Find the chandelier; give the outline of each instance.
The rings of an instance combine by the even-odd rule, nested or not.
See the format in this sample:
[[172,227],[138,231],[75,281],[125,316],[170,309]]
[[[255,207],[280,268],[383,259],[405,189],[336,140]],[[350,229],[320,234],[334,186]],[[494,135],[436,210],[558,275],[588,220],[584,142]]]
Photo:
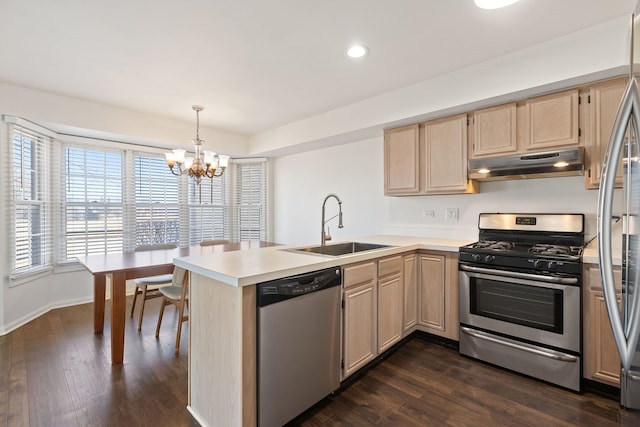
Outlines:
[[186,150],[180,149],[175,149],[168,153],[165,153],[166,163],[169,167],[172,173],[177,176],[183,175],[187,175],[194,178],[197,185],[199,185],[203,177],[212,178],[222,176],[229,162],[229,156],[225,155],[219,155],[212,151],[202,150],[202,144],[204,141],[199,138],[199,114],[205,107],[198,105],[193,105],[192,108],[196,113],[197,124],[196,133],[196,138],[192,140],[195,147],[195,157],[185,157]]

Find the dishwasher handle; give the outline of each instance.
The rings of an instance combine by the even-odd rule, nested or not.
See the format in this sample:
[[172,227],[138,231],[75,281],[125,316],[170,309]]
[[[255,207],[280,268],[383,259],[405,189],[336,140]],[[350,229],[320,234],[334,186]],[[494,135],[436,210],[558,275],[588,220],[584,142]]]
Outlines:
[[261,307],[322,290],[336,286],[340,286],[342,284],[340,268],[336,267],[289,277],[261,283],[257,284],[257,306]]

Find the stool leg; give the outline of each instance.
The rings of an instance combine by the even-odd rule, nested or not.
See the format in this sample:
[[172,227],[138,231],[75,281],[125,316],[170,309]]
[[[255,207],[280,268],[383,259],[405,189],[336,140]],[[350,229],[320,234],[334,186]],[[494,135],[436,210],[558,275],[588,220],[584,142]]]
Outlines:
[[138,331],[141,331],[142,322],[143,318],[145,303],[147,299],[147,287],[145,284],[142,288],[142,296],[140,312],[139,317],[138,327]]
[[134,296],[131,309],[130,317],[133,317],[135,306],[138,294],[140,293],[138,286],[136,285]]
[[155,335],[157,339],[159,337],[159,333],[162,320],[164,311],[167,304],[167,301],[165,297],[164,298],[163,296],[161,305]]

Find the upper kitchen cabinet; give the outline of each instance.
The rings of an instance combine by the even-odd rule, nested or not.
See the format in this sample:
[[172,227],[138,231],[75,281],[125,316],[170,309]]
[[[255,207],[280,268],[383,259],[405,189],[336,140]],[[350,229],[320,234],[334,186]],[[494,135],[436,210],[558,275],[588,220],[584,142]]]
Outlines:
[[385,195],[403,196],[408,195],[448,194],[471,193],[477,192],[478,188],[473,181],[467,180],[467,122],[466,113],[424,123],[386,130],[384,142]]
[[577,89],[571,90],[528,99],[517,103],[510,103],[479,110],[473,112],[472,125],[469,133],[470,137],[470,158],[474,159],[552,150],[558,148],[576,146],[580,144],[579,116],[579,93]]
[[422,154],[421,165],[423,181],[422,192],[426,194],[445,194],[475,192],[475,188],[469,182],[467,178],[467,118],[466,114],[454,116],[428,122],[424,124],[421,149]]
[[525,100],[525,109],[526,119],[524,125],[526,126],[525,151],[543,151],[560,147],[579,146],[580,139],[578,108],[579,104],[578,90],[574,89],[545,96]]
[[[623,96],[626,84],[626,78],[621,78],[592,85],[589,89],[584,106],[588,111],[589,125],[589,131],[586,138],[585,183],[585,189],[598,189],[600,183],[604,156],[613,127],[619,105]],[[616,186],[622,187],[622,165],[619,161],[616,179]]]
[[386,130],[384,136],[384,161],[385,195],[399,195],[418,194],[420,182],[419,163],[420,159],[419,150],[420,141],[419,134],[419,125],[415,124],[398,128]]
[[472,118],[471,139],[471,153],[470,158],[475,158],[500,155],[512,154],[516,153],[518,149],[517,142],[517,110],[516,103],[511,103],[475,111]]

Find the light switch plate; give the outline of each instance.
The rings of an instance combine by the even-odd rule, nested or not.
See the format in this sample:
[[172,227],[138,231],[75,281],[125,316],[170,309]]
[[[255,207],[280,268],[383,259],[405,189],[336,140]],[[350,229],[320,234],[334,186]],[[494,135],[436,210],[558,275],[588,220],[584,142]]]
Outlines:
[[459,217],[459,212],[458,208],[446,208],[445,216],[446,220],[451,221],[458,221]]

